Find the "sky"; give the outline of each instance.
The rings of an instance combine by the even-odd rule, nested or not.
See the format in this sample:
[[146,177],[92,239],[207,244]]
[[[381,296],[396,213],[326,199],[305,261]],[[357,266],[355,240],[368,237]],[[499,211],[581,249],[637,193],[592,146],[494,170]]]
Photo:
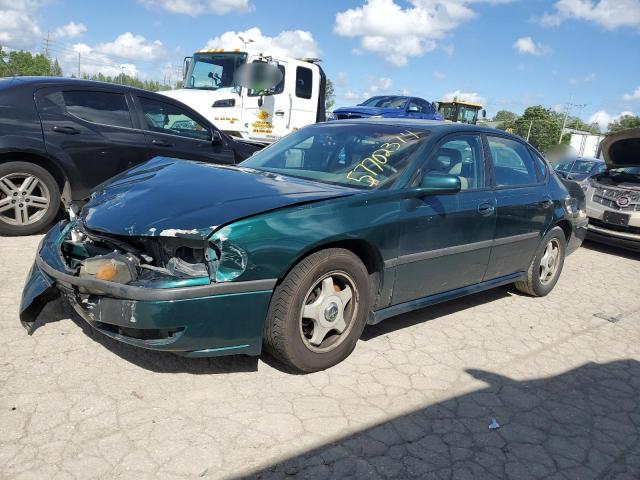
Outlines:
[[321,58],[323,67],[336,88],[336,106],[354,105],[375,94],[410,94],[434,101],[457,97],[482,102],[490,116],[503,109],[521,113],[527,106],[539,104],[562,112],[570,105],[572,114],[605,127],[607,123],[623,114],[640,114],[640,0],[207,0],[0,0],[0,46],[42,52],[48,47],[48,53],[59,60],[65,74],[77,74],[79,59],[81,73],[129,74],[144,79],[174,82],[179,78],[183,58],[204,47],[235,48],[243,45],[238,36],[253,40],[252,45],[268,53]]

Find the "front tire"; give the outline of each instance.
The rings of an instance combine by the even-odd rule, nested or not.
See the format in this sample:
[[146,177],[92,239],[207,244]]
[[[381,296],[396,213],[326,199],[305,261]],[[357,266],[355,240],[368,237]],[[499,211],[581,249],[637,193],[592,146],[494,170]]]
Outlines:
[[17,161],[0,164],[0,234],[10,236],[29,235],[38,233],[52,222],[60,209],[60,193],[59,188],[55,180],[48,171],[37,165],[26,162]]
[[528,270],[526,280],[515,282],[515,285],[518,290],[529,295],[539,297],[546,296],[555,286],[559,278],[563,268],[566,251],[566,238],[563,230],[559,227],[554,227],[546,234],[537,250]]
[[369,276],[366,268],[357,256],[345,249],[331,248],[314,253],[299,262],[289,273],[275,291],[270,306],[265,329],[264,340],[266,349],[276,358],[294,370],[307,373],[326,369],[344,360],[353,350],[366,324],[370,306]]

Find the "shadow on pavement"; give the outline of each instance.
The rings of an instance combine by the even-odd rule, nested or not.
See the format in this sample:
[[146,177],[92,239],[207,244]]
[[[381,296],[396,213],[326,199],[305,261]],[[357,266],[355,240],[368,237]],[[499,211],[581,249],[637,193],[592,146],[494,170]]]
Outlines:
[[367,341],[383,335],[441,317],[501,299],[517,293],[514,287],[508,286],[493,289],[471,295],[458,299],[444,302],[408,313],[387,319],[376,325],[368,325],[361,336],[361,340]]
[[205,358],[185,358],[171,353],[143,349],[119,342],[96,331],[74,311],[71,306],[61,300],[49,304],[60,303],[64,311],[64,316],[56,319],[48,320],[47,323],[64,318],[70,318],[88,336],[105,348],[127,361],[147,370],[159,373],[183,373],[208,375],[258,371],[258,357],[236,355],[232,356]]
[[[242,478],[277,479],[282,478],[323,479],[361,478],[366,479],[388,478],[463,479],[636,479],[640,477],[640,363],[634,359],[603,364],[589,363],[554,377],[520,381],[481,370],[467,370],[470,375],[487,383],[486,388],[446,400],[335,441]],[[499,428],[489,429],[494,418]]]
[[618,247],[591,241],[587,240],[583,243],[582,247],[591,250],[606,254],[615,255],[627,259],[640,261],[640,252],[636,252]]

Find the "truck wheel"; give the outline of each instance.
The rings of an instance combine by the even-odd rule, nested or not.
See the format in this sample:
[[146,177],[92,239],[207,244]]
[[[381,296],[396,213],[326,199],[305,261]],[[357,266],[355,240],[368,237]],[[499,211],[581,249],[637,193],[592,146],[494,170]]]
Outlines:
[[36,234],[53,221],[60,208],[60,194],[58,185],[50,173],[40,166],[26,162],[17,161],[0,164],[0,234],[12,236]]
[[522,292],[530,295],[539,297],[547,295],[555,286],[560,276],[563,267],[566,251],[566,240],[564,232],[560,227],[554,227],[546,234],[537,250],[535,255],[528,270],[526,280],[515,282],[516,288]]
[[295,266],[275,290],[270,306],[265,329],[264,340],[266,349],[275,357],[293,369],[305,373],[326,369],[340,362],[352,352],[365,326],[369,311],[370,295],[367,269],[356,255],[345,249],[331,248],[311,254]]

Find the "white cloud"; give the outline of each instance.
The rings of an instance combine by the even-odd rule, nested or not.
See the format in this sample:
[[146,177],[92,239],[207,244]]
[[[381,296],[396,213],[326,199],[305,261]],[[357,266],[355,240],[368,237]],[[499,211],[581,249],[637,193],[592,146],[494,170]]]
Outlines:
[[77,43],[71,47],[71,51],[68,51],[60,60],[64,73],[77,75],[78,59],[80,59],[80,75],[91,75],[101,73],[107,76],[117,76],[124,72],[127,75],[135,77],[139,76],[140,72],[136,64],[130,63],[120,63],[115,61],[110,57],[98,51],[94,48],[84,43]]
[[42,5],[42,1],[32,0],[0,0],[0,45],[14,49],[32,49],[41,44],[43,38],[43,34],[35,19],[38,8]]
[[199,15],[208,14],[224,15],[230,13],[245,13],[253,10],[253,6],[249,0],[139,0],[139,2],[149,9],[154,10],[160,9],[172,13],[189,15],[194,17]]
[[135,35],[130,32],[126,32],[119,36],[112,42],[98,44],[95,48],[96,51],[105,55],[126,59],[148,62],[156,61],[166,57],[167,53],[161,41],[147,41],[142,35]]
[[[393,83],[390,78],[386,77],[374,78],[372,77],[367,80],[367,88],[361,92],[356,92],[349,90],[340,96],[345,100],[350,101],[363,101],[373,96],[391,93]],[[403,89],[402,92],[408,92],[408,89]],[[403,95],[407,95],[410,93],[400,93]]]
[[337,76],[333,83],[334,83],[335,86],[344,86],[348,84],[348,76],[346,72],[338,72]]
[[443,101],[451,101],[455,99],[477,103],[482,105],[486,105],[486,99],[475,92],[465,92],[458,90],[444,94]]
[[246,40],[254,40],[246,47],[265,54],[290,56],[295,58],[310,57],[319,57],[321,52],[317,43],[310,32],[301,30],[282,31],[274,37],[264,36],[259,28],[254,27],[242,32],[228,31],[217,37],[208,40],[206,47],[214,49],[221,48],[227,50],[240,49],[244,49],[245,43],[238,37],[242,37]]
[[585,82],[590,82],[596,79],[596,75],[595,73],[591,73],[587,75],[583,78],[584,83]]
[[72,21],[62,27],[58,27],[53,33],[53,38],[73,38],[79,36],[87,31],[87,29],[85,25],[81,23],[76,23]]
[[625,93],[623,97],[625,101],[640,101],[640,86],[638,86],[633,93]]
[[522,37],[517,39],[513,46],[514,49],[518,50],[519,53],[524,54],[529,54],[537,56],[544,55],[550,52],[550,47],[539,42],[536,43],[530,36]]
[[597,123],[601,130],[606,130],[609,124],[619,119],[624,116],[630,115],[634,115],[634,113],[630,111],[624,111],[617,115],[612,115],[604,110],[600,110],[591,115],[589,119],[589,123]]
[[436,80],[442,81],[446,79],[446,74],[443,73],[438,71],[435,71],[433,75]]
[[576,19],[593,22],[605,28],[610,30],[622,27],[636,27],[640,26],[640,0],[601,0],[597,1],[589,0],[559,0],[554,5],[554,13],[545,13],[541,19],[542,24],[549,26],[558,26],[563,22],[570,19]]
[[365,51],[379,55],[389,62],[397,66],[406,65],[410,57],[418,57],[434,50],[438,41],[444,38],[462,23],[476,17],[476,12],[470,8],[471,4],[486,1],[490,3],[502,3],[509,0],[408,0],[410,6],[404,8],[393,0],[366,0],[362,6],[336,13],[334,32],[340,36],[360,38],[358,51]]

